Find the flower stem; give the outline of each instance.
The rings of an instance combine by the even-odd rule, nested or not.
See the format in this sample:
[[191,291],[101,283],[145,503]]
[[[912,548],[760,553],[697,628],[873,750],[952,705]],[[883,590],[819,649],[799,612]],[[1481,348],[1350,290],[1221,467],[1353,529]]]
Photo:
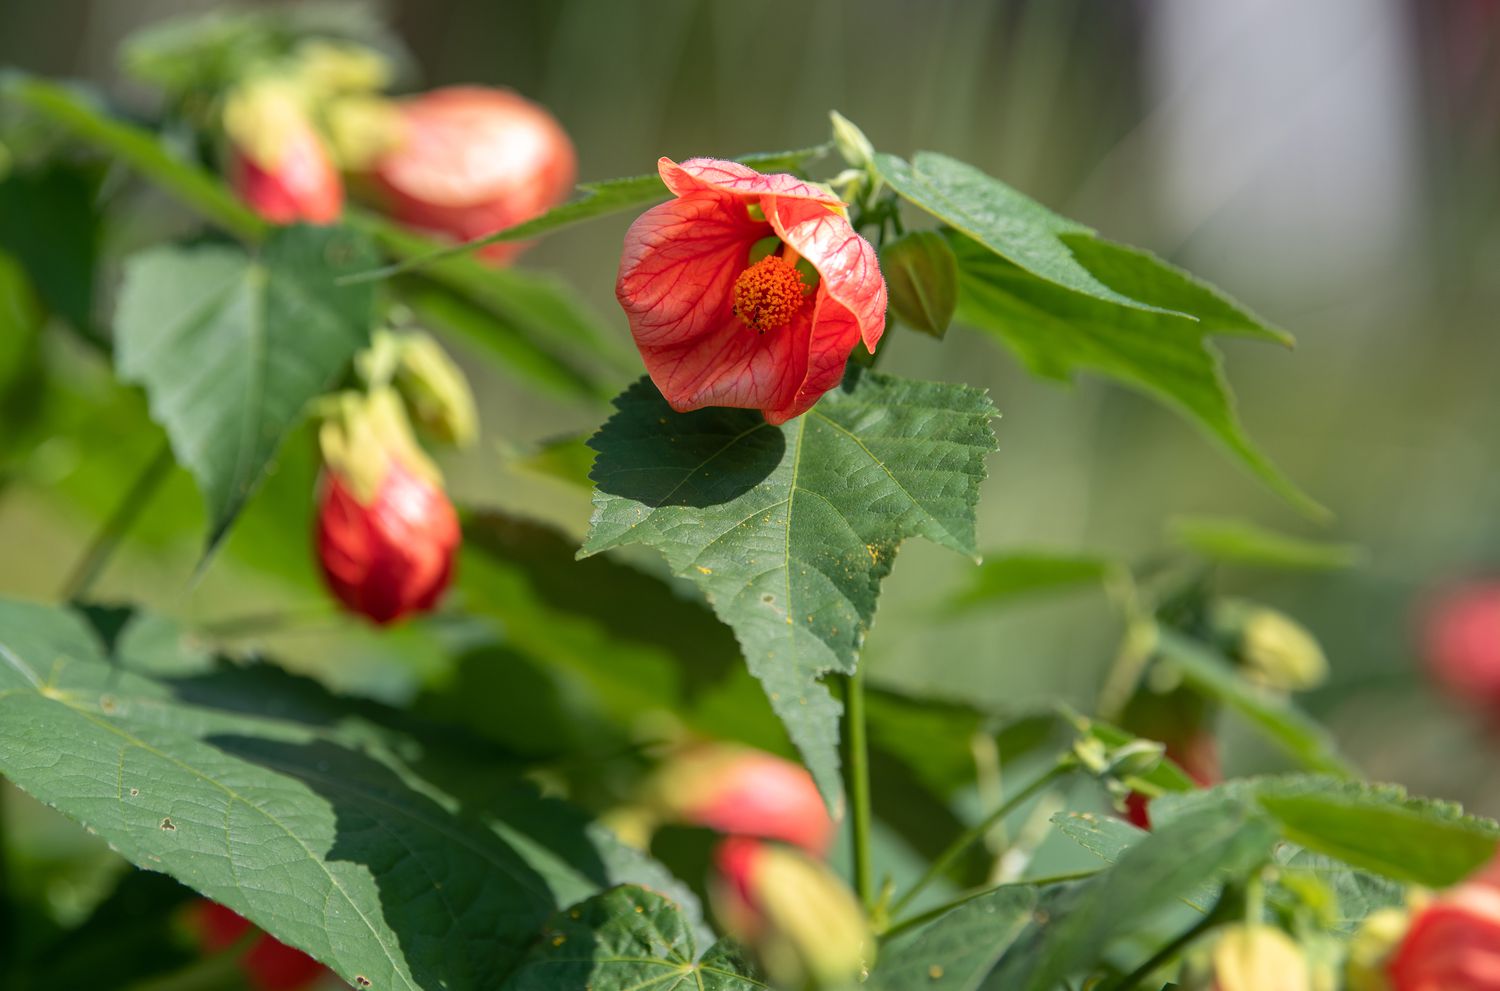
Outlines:
[[1070,757],[1063,757],[1051,768],[1034,781],[1014,794],[980,822],[971,827],[954,840],[933,862],[923,876],[893,904],[890,911],[894,915],[911,903],[918,895],[947,871],[970,846],[982,839],[995,824],[1036,795],[1073,770],[1075,765]]
[[164,441],[152,460],[147,464],[113,512],[106,520],[78,562],[71,571],[62,588],[62,597],[66,602],[84,597],[107,564],[126,533],[138,518],[174,465],[174,461],[169,444]]
[[1149,975],[1184,949],[1197,938],[1220,922],[1220,909],[1223,905],[1223,900],[1196,922],[1159,949],[1143,963],[1117,981],[1100,987],[1099,991],[1132,991]]
[[864,690],[864,670],[862,666],[845,680],[845,726],[846,734],[845,749],[846,787],[851,805],[852,840],[855,888],[860,900],[867,910],[874,906],[874,894],[871,850],[871,810],[868,745]]

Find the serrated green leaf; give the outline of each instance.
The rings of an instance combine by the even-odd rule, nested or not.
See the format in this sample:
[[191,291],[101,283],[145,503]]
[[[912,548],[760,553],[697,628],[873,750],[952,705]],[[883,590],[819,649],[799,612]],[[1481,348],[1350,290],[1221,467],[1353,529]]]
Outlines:
[[1077,883],[1049,889],[1036,919],[1002,959],[987,986],[1012,991],[1052,991],[1066,976],[1087,974],[1099,963],[1112,941],[1142,930],[1160,911],[1199,890],[1205,882],[1242,876],[1266,861],[1277,837],[1266,821],[1241,809],[1203,809],[1160,827],[1123,852],[1115,866]]
[[1331,914],[1320,920],[1343,934],[1352,936],[1368,916],[1381,909],[1402,907],[1406,901],[1406,889],[1400,883],[1378,875],[1353,868],[1334,858],[1318,854],[1289,843],[1279,848],[1275,857],[1281,882],[1291,889],[1299,886],[1299,877],[1315,880],[1331,899]]
[[660,888],[674,884],[659,868],[623,848],[560,803],[544,801],[516,784],[490,749],[469,740],[443,741],[399,728],[405,717],[369,703],[340,703],[308,682],[265,668],[234,668],[177,679],[148,679],[104,658],[92,630],[75,614],[42,606],[0,601],[0,774],[98,834],[136,865],[167,873],[329,965],[353,984],[394,991],[491,991],[510,970],[549,913],[611,884],[636,881]]
[[347,229],[298,226],[276,230],[256,257],[229,245],[154,248],[128,259],[115,321],[117,367],[122,378],[145,386],[153,417],[168,433],[176,459],[192,473],[203,495],[210,521],[207,548],[213,548],[263,478],[286,432],[295,425],[309,401],[332,386],[358,348],[367,343],[374,316],[374,294],[370,286],[337,286],[337,277],[367,265],[376,257],[370,241]]
[[1239,674],[1230,660],[1213,648],[1180,632],[1163,627],[1158,630],[1157,647],[1162,661],[1176,668],[1188,684],[1205,695],[1217,699],[1242,716],[1307,769],[1348,777],[1356,776],[1357,772],[1339,752],[1335,742],[1327,730],[1297,707],[1287,696],[1251,682]]
[[1357,545],[1313,540],[1286,535],[1243,520],[1209,517],[1183,517],[1172,520],[1169,530],[1177,543],[1209,559],[1223,563],[1292,570],[1337,570],[1352,567],[1364,559],[1363,549]]
[[[556,207],[537,217],[470,241],[407,258],[397,264],[361,274],[360,278],[384,278],[422,268],[442,260],[471,253],[491,244],[535,239],[580,222],[665,199],[670,195],[658,174],[643,175],[578,184],[577,189],[582,195]],[[761,171],[796,171],[807,162],[824,154],[828,149],[827,144],[799,150],[743,155],[734,160]]]
[[1036,889],[1023,885],[1007,885],[971,899],[911,933],[898,936],[882,946],[875,968],[864,985],[874,991],[910,991],[919,987],[939,991],[976,991],[1004,952],[1031,921],[1037,901]]
[[999,606],[1026,597],[1101,585],[1118,566],[1115,562],[1097,556],[1043,551],[1018,551],[987,555],[965,589],[952,600],[950,607],[954,612]]
[[1091,238],[1069,243],[1099,271],[1109,271],[1116,284],[1129,287],[1136,297],[1161,306],[1157,312],[1134,309],[1052,284],[1005,260],[967,236],[950,234],[960,268],[959,320],[991,334],[1015,351],[1033,374],[1068,382],[1081,369],[1106,375],[1173,407],[1217,441],[1271,489],[1308,515],[1326,516],[1326,512],[1289,480],[1249,439],[1240,424],[1219,355],[1208,341],[1212,335],[1231,335],[1284,342],[1285,337],[1204,284],[1142,252]]
[[819,680],[829,672],[851,674],[873,618],[880,585],[903,538],[920,536],[964,554],[974,555],[974,512],[986,456],[996,444],[989,422],[996,412],[983,392],[964,386],[914,382],[870,373],[828,393],[813,411],[775,428],[754,411],[717,409],[675,414],[648,380],[641,380],[616,399],[617,411],[590,443],[599,454],[594,466],[595,508],[583,556],[638,542],[662,551],[673,571],[703,589],[721,620],[733,627],[749,664],[831,805],[840,795],[837,729],[841,707]]
[[754,976],[736,950],[727,943],[716,944],[699,960],[694,934],[676,905],[655,892],[627,886],[603,892],[552,918],[529,954],[503,986],[503,991],[555,991],[562,988],[587,988],[591,991],[757,991],[768,987]]
[[874,159],[881,178],[902,197],[989,250],[1044,281],[1080,293],[1128,307],[1152,310],[1160,308],[1156,304],[1124,294],[1099,279],[1076,258],[1064,235],[1092,238],[1094,230],[1057,214],[1004,183],[963,162],[935,152],[918,152],[910,164],[892,154],[878,153]]
[[[1052,821],[1059,831],[1083,848],[1109,864],[1117,863],[1127,851],[1147,838],[1151,834],[1115,816],[1092,813],[1064,812],[1054,815]],[[1188,890],[1179,896],[1182,902],[1204,913],[1211,907],[1221,886],[1216,879],[1207,879],[1197,887]]]

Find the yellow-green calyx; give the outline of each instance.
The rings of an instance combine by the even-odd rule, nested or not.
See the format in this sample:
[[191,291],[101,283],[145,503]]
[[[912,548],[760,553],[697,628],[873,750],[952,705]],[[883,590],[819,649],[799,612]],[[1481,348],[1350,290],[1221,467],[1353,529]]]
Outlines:
[[236,150],[265,170],[276,170],[283,152],[294,137],[310,127],[304,95],[294,80],[283,76],[264,75],[250,78],[231,91],[225,101],[223,115],[224,130]]
[[401,112],[394,102],[378,95],[357,93],[338,96],[327,101],[321,112],[332,156],[340,168],[350,172],[364,172],[372,169],[379,158],[402,142],[405,129]]
[[319,433],[319,442],[323,460],[328,470],[338,475],[360,504],[369,505],[378,494],[388,471],[396,465],[437,485],[442,483],[440,472],[416,443],[403,404],[394,389],[382,386],[365,393],[346,391],[330,397],[325,401]]
[[470,445],[478,438],[478,419],[474,398],[463,373],[436,341],[421,331],[380,331],[375,334],[371,347],[356,358],[359,374],[371,388],[393,386],[407,406],[418,427],[436,440],[462,447]]
[[293,57],[292,71],[299,85],[315,98],[357,93],[371,93],[383,90],[391,83],[394,73],[389,60],[383,54],[361,45],[326,39],[313,39],[300,43]]
[[767,843],[758,865],[755,892],[768,923],[756,947],[769,973],[785,986],[830,989],[849,987],[874,963],[875,943],[862,907],[847,886],[825,865],[794,849]]

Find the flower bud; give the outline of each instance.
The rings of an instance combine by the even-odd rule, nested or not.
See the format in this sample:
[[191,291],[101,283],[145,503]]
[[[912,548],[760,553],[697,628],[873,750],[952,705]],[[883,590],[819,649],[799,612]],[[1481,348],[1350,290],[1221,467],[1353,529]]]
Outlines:
[[742,837],[730,837],[719,846],[715,856],[716,874],[709,888],[714,911],[726,933],[744,943],[758,959],[772,986],[790,991],[832,991],[852,987],[873,962],[875,943],[862,908],[848,887],[826,865],[793,848]]
[[872,144],[862,131],[851,121],[836,111],[830,111],[833,141],[840,154],[849,165],[858,169],[868,170],[872,168],[875,150]]
[[294,72],[297,84],[306,92],[318,99],[344,94],[376,92],[385,89],[391,82],[394,74],[389,59],[378,51],[358,44],[321,38],[305,40],[297,48],[294,61]]
[[326,470],[316,526],[316,546],[321,568],[331,590],[346,607],[381,625],[433,607],[451,579],[454,555],[462,537],[457,516],[444,492],[438,472],[416,445],[399,399],[392,389],[382,388],[365,395],[342,393],[319,433]]
[[834,824],[810,774],[800,765],[764,752],[729,744],[705,743],[691,747],[668,761],[653,780],[646,803],[663,819],[709,828],[722,833],[778,840],[801,847],[817,857],[826,854],[833,837]]
[[1350,991],[1393,991],[1385,972],[1391,953],[1401,940],[1409,921],[1408,913],[1399,909],[1387,908],[1373,913],[1367,917],[1349,944],[1345,968],[1346,988]]
[[1212,956],[1214,991],[1311,991],[1310,973],[1307,961],[1300,947],[1281,930],[1264,924],[1238,924],[1227,928],[1214,945]]
[[[1213,735],[1206,730],[1200,730],[1180,739],[1166,742],[1165,756],[1176,763],[1198,785],[1206,787],[1223,781],[1217,743]],[[1126,799],[1126,819],[1141,829],[1150,829],[1149,799],[1138,792],[1133,792]]]
[[1323,683],[1327,675],[1327,660],[1319,644],[1303,626],[1278,611],[1239,599],[1227,599],[1214,603],[1210,622],[1234,658],[1241,664],[1246,677],[1270,688],[1289,692],[1309,690]]
[[[309,955],[279,942],[267,934],[262,933],[252,938],[238,963],[248,985],[255,991],[303,991],[329,972]],[[251,923],[224,906],[206,899],[196,902],[191,908],[190,923],[204,952],[215,953],[225,951],[247,937],[254,928]]]
[[1416,909],[1404,937],[1385,965],[1391,991],[1500,991],[1500,889],[1482,881],[1468,881]]
[[478,432],[478,420],[474,398],[464,374],[437,342],[426,333],[409,332],[398,335],[399,350],[394,371],[394,385],[407,405],[418,427],[436,439],[461,447],[473,444]]
[[1443,594],[1428,607],[1421,630],[1423,657],[1435,679],[1454,696],[1500,711],[1500,581],[1490,580],[1452,589]]
[[[557,121],[543,108],[510,91],[475,87],[448,87],[398,102],[402,131],[394,145],[374,161],[368,177],[385,210],[400,223],[453,240],[468,241],[529,220],[567,198],[577,173],[574,147]],[[524,247],[517,243],[495,243],[479,253],[485,259],[503,264]]]
[[934,231],[915,231],[885,245],[880,251],[880,261],[887,285],[889,305],[898,318],[914,329],[937,338],[943,338],[954,314],[957,300],[957,261],[946,239]]
[[302,221],[321,224],[336,222],[343,209],[343,185],[326,147],[310,119],[296,88],[286,80],[260,79],[243,84],[228,97],[224,112],[224,129],[229,142],[228,169],[230,182],[242,200],[269,222],[280,224]]

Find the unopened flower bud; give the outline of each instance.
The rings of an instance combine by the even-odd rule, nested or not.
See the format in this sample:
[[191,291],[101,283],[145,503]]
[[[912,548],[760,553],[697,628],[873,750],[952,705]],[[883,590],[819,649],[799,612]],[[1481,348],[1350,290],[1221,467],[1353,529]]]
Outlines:
[[223,116],[224,130],[229,143],[228,168],[230,182],[242,200],[266,220],[280,225],[300,221],[325,225],[339,219],[343,204],[343,184],[325,145],[307,113],[301,94],[289,80],[263,77],[246,82],[228,96]]
[[[1184,738],[1166,742],[1164,755],[1179,766],[1196,784],[1207,787],[1222,781],[1222,775],[1217,742],[1211,732],[1205,729],[1191,733]],[[1126,819],[1141,829],[1149,829],[1151,822],[1148,807],[1149,799],[1138,792],[1134,792],[1125,799]]]
[[914,231],[886,244],[880,251],[880,261],[887,285],[889,305],[898,318],[914,329],[937,338],[943,338],[953,317],[957,302],[958,272],[956,258],[945,237],[933,231]]
[[837,991],[852,987],[873,962],[875,942],[862,908],[850,889],[825,864],[793,848],[743,837],[732,837],[721,844],[715,855],[716,874],[709,889],[715,912],[726,932],[746,945],[760,962],[772,986],[790,991]]
[[394,390],[383,388],[366,395],[341,393],[319,431],[326,471],[317,518],[316,542],[319,561],[331,591],[351,610],[381,624],[432,608],[448,585],[461,535],[458,518],[442,487],[440,475],[413,440],[403,407]]
[[1385,965],[1391,991],[1500,991],[1500,889],[1483,880],[1472,880],[1444,893],[1413,911],[1410,926]]
[[1391,953],[1401,940],[1409,923],[1409,914],[1401,909],[1387,908],[1375,912],[1367,917],[1349,944],[1345,968],[1346,988],[1350,991],[1393,991],[1385,972]]
[[299,86],[315,99],[344,94],[377,92],[388,86],[394,74],[389,59],[373,49],[353,43],[320,38],[303,41],[297,48],[294,59],[294,76]]
[[830,111],[830,115],[834,145],[844,159],[849,165],[859,169],[869,169],[873,166],[874,148],[870,141],[854,123],[836,111]]
[[307,954],[281,943],[265,933],[253,934],[254,928],[251,923],[223,905],[207,900],[200,900],[191,906],[190,924],[203,951],[207,953],[220,953],[245,940],[249,943],[237,963],[247,985],[255,991],[304,991],[328,973],[327,969]]
[[1435,679],[1455,697],[1500,713],[1500,580],[1493,579],[1461,586],[1444,592],[1427,607],[1421,632],[1423,657]]
[[1256,682],[1280,691],[1304,691],[1321,685],[1327,676],[1327,660],[1317,641],[1302,625],[1276,610],[1238,599],[1228,599],[1216,603],[1211,614],[1211,623],[1234,657],[1242,664],[1245,675]]
[[399,349],[394,372],[394,384],[409,408],[417,426],[436,439],[461,447],[471,445],[478,435],[478,419],[474,398],[464,374],[443,348],[429,335],[419,332],[406,332],[398,335]]
[[1212,953],[1215,991],[1311,991],[1310,969],[1303,951],[1287,934],[1272,926],[1250,923],[1227,927],[1215,944]]
[[833,838],[834,824],[810,774],[800,765],[765,752],[730,744],[707,743],[695,745],[668,760],[650,785],[647,801],[662,819],[704,827],[728,834],[775,839],[798,846],[817,856],[825,854]]

